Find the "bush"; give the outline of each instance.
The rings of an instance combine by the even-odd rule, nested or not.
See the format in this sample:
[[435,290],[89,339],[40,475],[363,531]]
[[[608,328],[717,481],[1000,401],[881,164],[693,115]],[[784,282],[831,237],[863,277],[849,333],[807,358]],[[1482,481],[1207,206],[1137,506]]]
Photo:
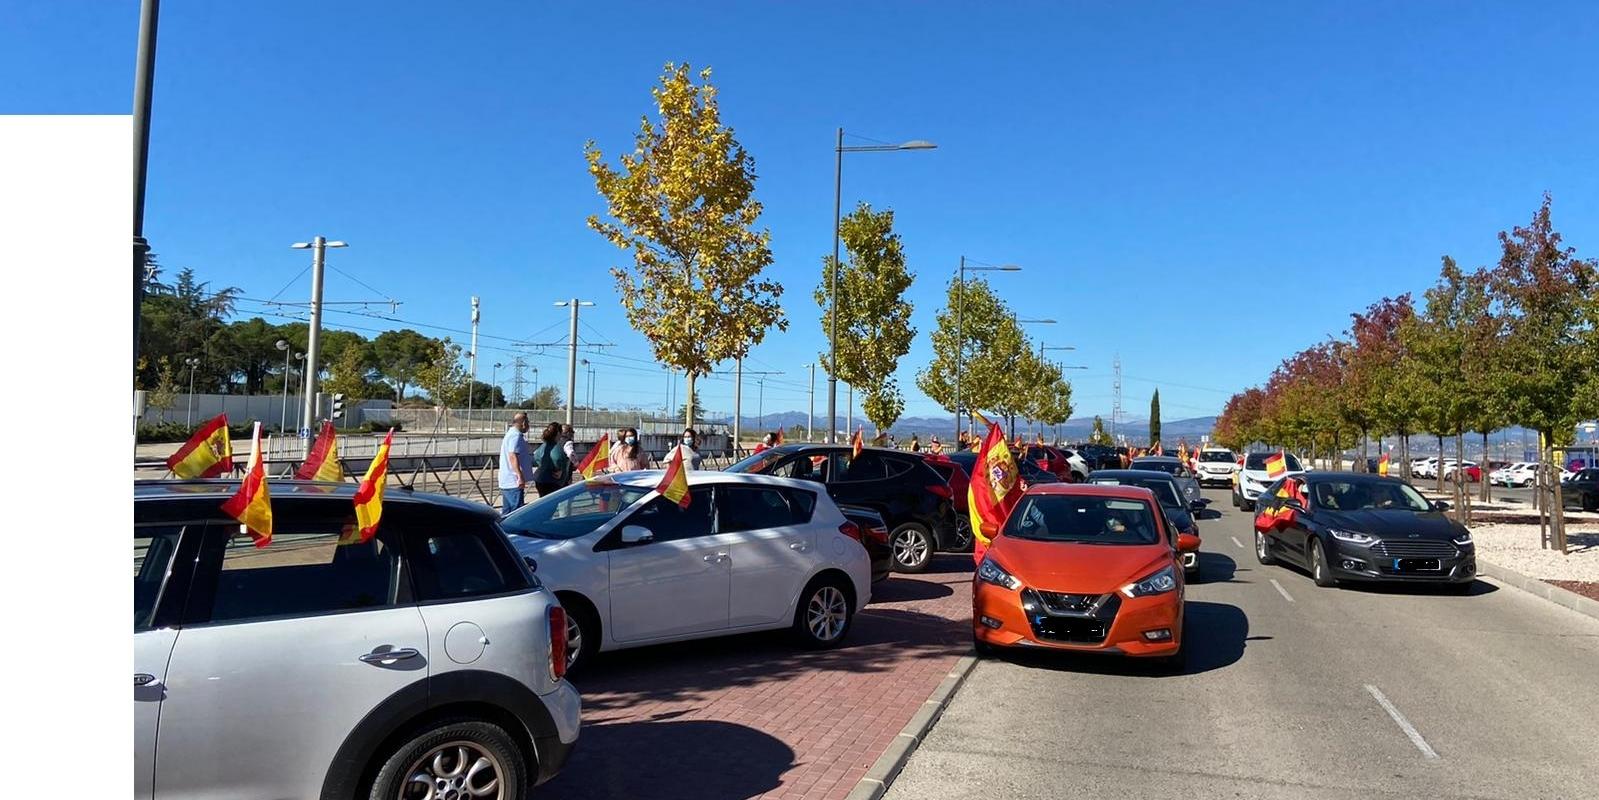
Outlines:
[[[173,422],[163,422],[152,425],[139,425],[136,436],[136,443],[166,443],[187,441],[200,427]],[[249,440],[253,433],[255,420],[249,420],[239,424],[229,424],[229,439],[234,443],[244,442],[247,449]]]

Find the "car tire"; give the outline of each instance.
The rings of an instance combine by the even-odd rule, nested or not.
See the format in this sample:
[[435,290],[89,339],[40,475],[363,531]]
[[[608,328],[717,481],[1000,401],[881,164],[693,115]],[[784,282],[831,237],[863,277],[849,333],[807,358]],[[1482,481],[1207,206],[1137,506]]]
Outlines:
[[1338,582],[1331,572],[1323,546],[1319,540],[1311,538],[1311,552],[1310,556],[1312,577],[1315,584],[1319,587],[1327,588],[1336,586]]
[[917,523],[905,523],[894,529],[890,536],[891,559],[895,571],[906,573],[922,573],[928,569],[935,549],[933,538],[926,528]]
[[434,722],[417,731],[389,755],[377,772],[368,796],[372,800],[389,800],[401,796],[402,790],[416,776],[424,776],[432,780],[433,796],[473,796],[468,789],[486,787],[489,780],[498,781],[505,797],[523,797],[530,787],[529,776],[524,767],[524,757],[512,736],[498,725],[478,719],[453,718]]
[[846,639],[852,625],[854,612],[852,593],[840,578],[823,576],[813,580],[802,593],[796,609],[793,625],[794,634],[805,647],[812,649],[829,649],[839,646]]
[[1247,512],[1254,512],[1256,507],[1256,502],[1245,499],[1247,500],[1241,500],[1240,509]]
[[1257,530],[1255,533],[1255,551],[1258,562],[1263,565],[1272,565],[1278,562],[1275,556],[1271,551],[1269,540],[1264,533]]
[[979,659],[996,655],[996,648],[973,635],[973,649],[976,656]]
[[1599,511],[1599,494],[1590,493],[1582,495],[1581,502],[1581,506],[1584,511],[1589,512]]
[[[568,639],[568,663],[565,669],[568,673],[579,670],[590,662],[599,649],[601,636],[599,619],[590,605],[585,600],[572,596],[559,597],[566,612]],[[574,648],[572,644],[575,635],[578,646]]]
[[1186,643],[1180,641],[1178,651],[1170,655],[1157,658],[1155,662],[1158,669],[1163,673],[1169,675],[1181,674],[1187,669],[1187,650]]

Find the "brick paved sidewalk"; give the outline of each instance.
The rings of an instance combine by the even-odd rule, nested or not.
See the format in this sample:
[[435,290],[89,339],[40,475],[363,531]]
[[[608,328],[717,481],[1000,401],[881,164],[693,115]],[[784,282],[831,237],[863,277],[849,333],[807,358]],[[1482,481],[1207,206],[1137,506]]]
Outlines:
[[560,776],[534,793],[538,797],[569,799],[620,798],[739,800],[750,798],[844,798],[969,647],[971,556],[948,555],[937,558],[928,573],[916,576],[896,575],[874,587],[874,601],[857,617],[846,646],[830,651],[805,651],[792,645],[785,634],[758,634],[603,654],[573,681],[583,696],[584,724],[578,747]]

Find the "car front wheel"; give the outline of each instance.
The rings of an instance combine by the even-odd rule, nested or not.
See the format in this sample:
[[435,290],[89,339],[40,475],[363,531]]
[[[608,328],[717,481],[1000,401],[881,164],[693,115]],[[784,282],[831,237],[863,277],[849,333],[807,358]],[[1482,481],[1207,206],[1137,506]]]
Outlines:
[[890,538],[893,564],[896,571],[907,573],[919,573],[927,570],[934,548],[931,537],[926,529],[915,523],[907,523],[895,529]]
[[1271,565],[1276,563],[1276,559],[1271,550],[1269,541],[1263,533],[1257,530],[1255,533],[1255,547],[1258,563],[1265,565]]
[[515,741],[504,729],[490,722],[472,719],[447,719],[432,724],[417,732],[393,751],[380,768],[369,793],[370,800],[407,800],[411,798],[486,798],[500,800],[523,797],[529,788],[521,754]]
[[1311,539],[1311,565],[1312,577],[1316,585],[1324,588],[1337,586],[1337,579],[1332,575],[1323,546],[1319,540]]

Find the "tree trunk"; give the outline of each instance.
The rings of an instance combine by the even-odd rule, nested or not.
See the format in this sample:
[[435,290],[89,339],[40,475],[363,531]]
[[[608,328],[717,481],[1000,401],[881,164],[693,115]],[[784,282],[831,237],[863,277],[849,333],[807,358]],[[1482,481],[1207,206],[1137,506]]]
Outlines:
[[[685,373],[686,377],[685,406],[685,428],[691,428],[694,424],[695,389],[697,376],[694,372],[689,371]],[[831,432],[828,439],[831,441]]]
[[1481,502],[1488,503],[1492,501],[1490,475],[1492,471],[1489,467],[1490,461],[1488,457],[1489,449],[1489,435],[1486,431],[1482,434],[1483,446],[1483,452],[1481,468],[1482,472],[1480,492]]
[[1463,525],[1469,525],[1471,518],[1469,503],[1470,499],[1470,493],[1466,486],[1464,463],[1464,433],[1458,431],[1455,437],[1456,449],[1456,477],[1454,483],[1454,494],[1456,498],[1457,506],[1456,520]]
[[1436,477],[1436,489],[1439,494],[1444,493],[1444,437],[1441,435],[1436,435],[1438,447],[1437,449],[1438,457],[1438,462],[1435,469]]
[[1568,554],[1564,518],[1564,504],[1562,487],[1559,480],[1559,463],[1554,459],[1555,448],[1551,435],[1549,439],[1549,455],[1548,466],[1550,475],[1552,495],[1550,499],[1550,527],[1552,547],[1556,548],[1564,555]]
[[[1400,452],[1399,467],[1401,477],[1408,482],[1411,478],[1409,462],[1408,447],[1408,435],[1401,431],[1399,435]],[[1391,462],[1390,472],[1393,466]]]
[[1359,463],[1355,471],[1358,472],[1366,472],[1369,455],[1369,431],[1362,427],[1360,434],[1360,450]]

